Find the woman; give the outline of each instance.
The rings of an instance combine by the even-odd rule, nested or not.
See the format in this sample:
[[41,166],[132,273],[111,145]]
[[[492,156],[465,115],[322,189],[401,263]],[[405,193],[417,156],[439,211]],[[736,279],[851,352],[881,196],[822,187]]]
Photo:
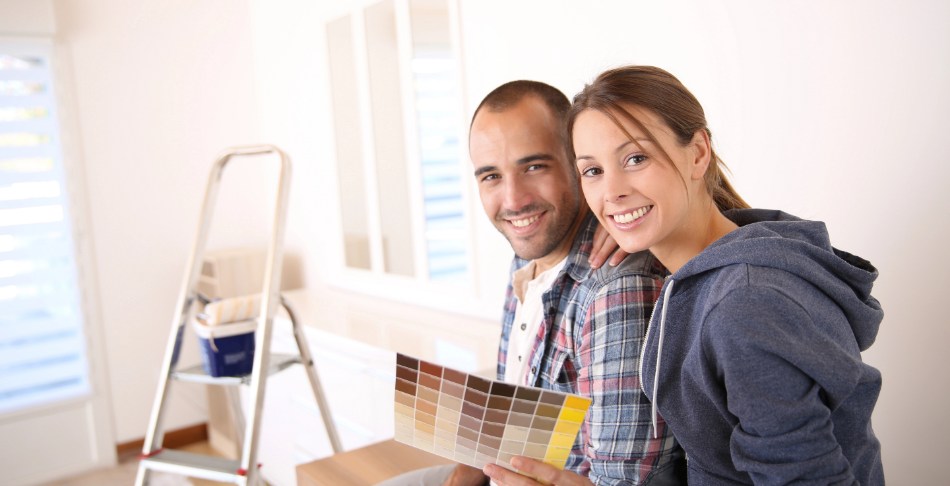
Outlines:
[[[641,386],[687,453],[689,484],[884,484],[879,445],[869,420],[881,386],[880,372],[861,361],[860,353],[872,344],[883,316],[879,303],[869,293],[878,272],[869,262],[831,247],[824,223],[802,220],[781,212],[749,209],[722,174],[722,163],[713,150],[701,105],[677,79],[659,68],[635,66],[606,71],[576,96],[569,120],[585,197],[598,219],[626,252],[649,249],[670,271],[655,309],[641,360]],[[512,463],[527,473],[556,484],[583,484],[579,478],[520,458]],[[505,484],[519,484],[522,479],[487,466],[485,471]]]

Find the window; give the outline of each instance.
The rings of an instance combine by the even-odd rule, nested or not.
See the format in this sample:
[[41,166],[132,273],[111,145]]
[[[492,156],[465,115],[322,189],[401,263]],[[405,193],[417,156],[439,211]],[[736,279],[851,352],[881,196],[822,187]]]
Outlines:
[[463,148],[460,142],[458,124],[461,119],[458,64],[452,52],[446,35],[443,42],[433,42],[432,37],[419,35],[413,38],[413,56],[411,64],[419,142],[418,140],[424,217],[424,240],[428,279],[439,282],[461,280],[468,277],[467,233],[462,175],[459,169],[459,156]]
[[0,41],[0,413],[16,411],[29,407],[84,395],[90,391],[83,321],[67,187],[63,170],[49,48]]
[[401,279],[400,285],[411,283],[472,290],[474,277],[470,253],[471,243],[463,139],[466,127],[463,111],[460,65],[452,27],[452,0],[383,0],[327,24],[331,94],[335,130],[343,256],[347,270],[366,271],[372,275]]

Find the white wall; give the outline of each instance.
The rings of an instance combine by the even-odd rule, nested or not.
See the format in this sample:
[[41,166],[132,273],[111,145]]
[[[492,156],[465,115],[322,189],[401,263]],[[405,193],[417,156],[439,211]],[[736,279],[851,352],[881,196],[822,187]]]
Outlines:
[[[938,439],[950,435],[950,382],[942,377],[950,362],[942,347],[950,338],[950,326],[937,305],[942,279],[950,270],[941,248],[950,235],[950,227],[942,218],[950,208],[950,198],[940,187],[950,178],[950,167],[942,161],[939,142],[950,127],[950,62],[950,4],[939,1],[818,1],[786,2],[681,0],[673,2],[623,1],[460,1],[469,113],[485,93],[500,83],[520,77],[549,81],[571,95],[603,69],[627,63],[656,64],[676,74],[703,101],[719,152],[732,169],[738,190],[755,206],[776,208],[827,222],[836,245],[872,260],[882,272],[875,292],[887,312],[877,343],[864,357],[883,371],[884,387],[873,421],[883,445],[886,476],[903,484],[937,484],[944,478]],[[335,2],[326,6],[304,1],[274,3],[252,0],[263,129],[305,160],[305,179],[295,182],[310,189],[305,205],[318,213],[297,214],[297,223],[311,233],[339,223],[334,213],[331,124],[326,76],[321,70],[326,56],[321,24],[366,1]],[[326,282],[334,262],[334,242],[312,240],[306,270],[315,281]],[[504,269],[510,251],[481,217],[482,267]]]
[[2,0],[0,7],[3,14],[0,18],[0,35],[53,35],[55,28],[53,6],[51,1],[21,0]]
[[[56,1],[57,39],[70,70],[81,140],[80,156],[84,165],[93,244],[99,282],[101,314],[115,417],[116,443],[144,437],[186,260],[194,239],[207,174],[216,156],[226,146],[257,142],[248,12],[246,3],[225,0],[138,2],[116,0]],[[213,239],[231,245],[258,243],[249,233],[261,219],[261,209],[251,200],[267,177],[237,166],[225,173],[225,181],[238,179],[241,191],[222,191],[221,200],[230,206],[219,212]],[[165,426],[170,429],[207,421],[205,390],[199,385],[175,384]],[[182,361],[197,362],[193,341]]]

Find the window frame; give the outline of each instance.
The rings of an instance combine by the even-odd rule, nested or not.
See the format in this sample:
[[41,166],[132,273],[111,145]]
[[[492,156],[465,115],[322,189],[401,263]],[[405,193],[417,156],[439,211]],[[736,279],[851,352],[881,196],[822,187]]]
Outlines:
[[111,422],[106,419],[112,415],[107,372],[104,356],[104,336],[99,305],[99,288],[96,272],[86,191],[85,174],[80,155],[81,149],[75,98],[71,90],[70,61],[65,48],[47,35],[28,36],[0,35],[0,45],[25,54],[41,56],[48,62],[52,116],[58,132],[57,160],[62,179],[62,189],[67,221],[65,225],[71,236],[73,264],[85,358],[84,363],[89,391],[75,396],[32,405],[0,413],[0,419],[4,422],[22,417],[41,416],[58,409],[66,409],[91,400],[95,402],[95,421],[105,427],[101,432],[106,437],[112,437]]

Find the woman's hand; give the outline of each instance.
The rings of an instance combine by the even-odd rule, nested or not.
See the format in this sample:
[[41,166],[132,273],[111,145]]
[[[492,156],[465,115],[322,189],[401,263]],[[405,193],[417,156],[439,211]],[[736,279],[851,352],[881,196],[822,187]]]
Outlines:
[[497,484],[501,486],[539,486],[544,485],[567,486],[594,486],[590,480],[575,473],[556,468],[548,464],[525,457],[516,456],[511,459],[511,465],[517,469],[521,474],[509,470],[494,464],[489,464],[484,467],[483,472],[490,477]]
[[599,268],[610,258],[608,264],[611,266],[616,266],[629,254],[619,247],[619,246],[602,225],[598,225],[595,231],[589,263],[593,269]]

